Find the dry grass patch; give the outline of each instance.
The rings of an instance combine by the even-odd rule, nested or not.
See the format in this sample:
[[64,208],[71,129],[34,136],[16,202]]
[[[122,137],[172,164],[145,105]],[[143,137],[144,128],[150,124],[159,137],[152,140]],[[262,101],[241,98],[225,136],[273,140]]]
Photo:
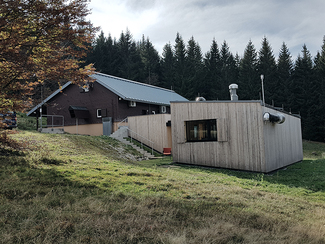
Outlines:
[[169,158],[147,161],[137,161],[137,153],[110,138],[68,135],[51,135],[29,132],[21,132],[12,136],[12,140],[29,141],[31,146],[22,152],[11,151],[10,156],[0,156],[0,240],[4,243],[201,243],[325,243],[325,214],[324,191],[322,185],[324,178],[325,160],[311,160],[296,164],[268,175],[245,172],[170,164]]

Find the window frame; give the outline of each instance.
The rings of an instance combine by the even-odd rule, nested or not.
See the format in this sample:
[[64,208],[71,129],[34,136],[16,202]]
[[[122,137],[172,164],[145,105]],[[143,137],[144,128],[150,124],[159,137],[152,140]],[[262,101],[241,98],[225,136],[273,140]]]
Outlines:
[[218,141],[218,134],[217,119],[203,119],[201,120],[193,120],[185,121],[185,130],[186,142],[205,142]]
[[96,113],[97,118],[102,118],[102,109],[98,109],[97,108]]

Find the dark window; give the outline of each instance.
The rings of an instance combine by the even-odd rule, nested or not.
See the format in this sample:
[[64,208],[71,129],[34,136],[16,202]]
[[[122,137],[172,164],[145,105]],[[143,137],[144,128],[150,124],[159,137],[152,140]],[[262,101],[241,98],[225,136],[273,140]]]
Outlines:
[[89,111],[86,107],[78,106],[71,106],[70,104],[69,109],[69,111],[72,119],[73,118],[85,119],[89,118]]
[[205,120],[187,121],[185,122],[186,128],[186,138],[187,142],[211,141],[217,141],[217,126],[216,119],[212,119],[210,120]]

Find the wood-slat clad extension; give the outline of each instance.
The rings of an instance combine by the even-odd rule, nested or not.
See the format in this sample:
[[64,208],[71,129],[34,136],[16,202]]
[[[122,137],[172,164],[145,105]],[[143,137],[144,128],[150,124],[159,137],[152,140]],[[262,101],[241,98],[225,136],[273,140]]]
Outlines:
[[129,129],[136,133],[132,133],[132,137],[140,141],[149,146],[151,146],[149,142],[143,138],[145,138],[153,142],[154,142],[153,147],[156,150],[162,153],[164,148],[168,147],[171,148],[172,146],[171,131],[171,127],[167,126],[166,127],[166,123],[171,120],[171,114],[157,114],[155,115],[148,115],[136,116],[128,117],[128,123]]
[[[172,119],[172,128],[173,158],[175,162],[243,170],[261,172],[268,172],[285,166],[292,163],[302,160],[302,145],[300,119],[294,116],[287,114],[285,123],[281,124],[273,124],[269,122],[263,122],[263,112],[277,113],[274,109],[266,108],[261,105],[260,101],[250,101],[228,102],[209,101],[207,102],[177,102],[171,103]],[[206,119],[217,119],[217,125],[218,141],[194,142],[186,142],[185,125],[185,121],[196,120],[204,120]]]

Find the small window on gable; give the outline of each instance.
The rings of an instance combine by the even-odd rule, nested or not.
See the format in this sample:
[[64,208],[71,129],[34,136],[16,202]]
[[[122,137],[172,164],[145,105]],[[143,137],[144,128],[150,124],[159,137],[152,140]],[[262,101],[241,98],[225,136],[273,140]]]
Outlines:
[[166,106],[160,106],[160,113],[167,113],[167,109]]
[[97,118],[101,118],[102,116],[102,109],[97,109]]
[[189,142],[211,141],[217,141],[217,124],[216,119],[211,119],[209,120],[201,120],[189,121],[185,121],[186,131],[186,141]]

